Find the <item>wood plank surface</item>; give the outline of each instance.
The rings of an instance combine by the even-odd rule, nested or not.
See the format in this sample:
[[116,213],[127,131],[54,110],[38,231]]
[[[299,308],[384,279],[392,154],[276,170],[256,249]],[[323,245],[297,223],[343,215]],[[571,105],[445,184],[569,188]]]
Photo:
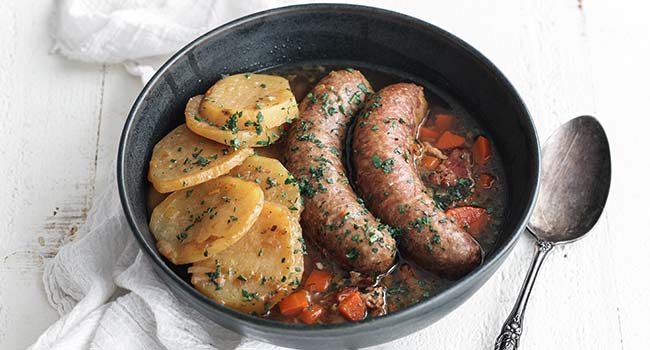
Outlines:
[[[647,269],[650,265],[650,237],[642,223],[650,208],[646,202],[649,192],[641,177],[650,172],[647,157],[647,142],[650,69],[650,26],[646,18],[650,8],[644,1],[564,0],[513,0],[493,2],[459,1],[355,1],[400,11],[433,23],[466,40],[493,61],[515,85],[532,113],[542,140],[563,122],[582,114],[596,115],[609,135],[614,169],[609,203],[601,220],[588,237],[572,245],[555,249],[546,261],[529,304],[522,343],[524,349],[649,349],[650,343],[646,320],[650,310],[649,285]],[[60,245],[70,239],[84,219],[95,194],[108,185],[107,174],[112,171],[122,124],[141,86],[139,79],[129,76],[120,65],[92,65],[69,61],[49,52],[51,45],[48,23],[55,1],[0,1],[0,41],[4,44],[0,54],[0,125],[2,132],[0,177],[4,182],[0,189],[0,350],[25,348],[58,317],[45,298],[41,280],[43,262],[55,255]],[[525,235],[499,271],[471,299],[438,323],[416,334],[376,347],[380,349],[489,349],[514,301],[532,255],[533,241]]]

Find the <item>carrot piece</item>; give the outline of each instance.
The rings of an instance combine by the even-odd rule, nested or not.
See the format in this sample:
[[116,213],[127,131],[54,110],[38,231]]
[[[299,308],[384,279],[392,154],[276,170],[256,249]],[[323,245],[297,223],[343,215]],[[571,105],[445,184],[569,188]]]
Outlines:
[[447,210],[445,213],[449,218],[453,218],[453,221],[463,228],[474,237],[478,237],[484,229],[489,219],[489,216],[486,209],[476,207],[466,206],[464,207],[459,207]]
[[422,152],[422,148],[419,144],[415,143],[412,143],[409,147],[409,151],[415,156],[413,157],[418,157]]
[[439,158],[426,155],[424,155],[420,160],[419,164],[423,167],[429,170],[433,170],[434,169],[440,164],[440,160]]
[[435,129],[441,132],[451,129],[454,125],[455,119],[452,115],[446,114],[436,114],[436,118],[434,123]]
[[318,270],[313,270],[307,279],[305,283],[305,289],[314,292],[326,292],[330,284],[332,278],[332,274],[330,272]]
[[299,318],[303,323],[308,324],[315,324],[324,312],[324,308],[317,304],[313,304],[304,309],[300,314]]
[[494,178],[492,175],[488,174],[481,174],[478,179],[478,183],[481,188],[484,189],[490,189],[492,186],[494,182]]
[[491,153],[491,149],[489,141],[486,137],[482,136],[478,136],[472,148],[473,157],[476,164],[481,165],[485,164],[490,157]]
[[426,127],[420,127],[419,132],[419,140],[422,141],[435,142],[438,138],[440,135],[440,131],[436,130]]
[[364,319],[366,315],[366,306],[359,293],[360,292],[356,292],[351,294],[347,297],[340,303],[338,307],[338,311],[347,319],[351,321],[356,321]]
[[449,131],[445,131],[438,139],[435,144],[434,147],[445,150],[450,149],[461,147],[465,144],[465,139],[461,136],[455,134]]
[[309,306],[309,303],[307,298],[307,294],[304,290],[300,290],[291,294],[283,299],[279,304],[280,313],[285,316],[296,316],[300,314],[303,310]]
[[335,295],[335,301],[339,303],[346,299],[349,296],[354,293],[355,293],[359,292],[357,287],[345,287],[345,288]]

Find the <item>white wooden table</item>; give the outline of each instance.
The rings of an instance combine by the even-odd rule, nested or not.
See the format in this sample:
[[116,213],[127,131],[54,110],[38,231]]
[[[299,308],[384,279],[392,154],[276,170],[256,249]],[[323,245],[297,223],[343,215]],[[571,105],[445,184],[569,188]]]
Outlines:
[[[430,21],[468,41],[492,60],[513,82],[531,111],[543,140],[561,123],[583,113],[599,117],[609,135],[613,162],[613,180],[607,209],[591,235],[573,245],[554,250],[542,271],[527,311],[523,344],[524,349],[650,349],[648,268],[650,264],[650,236],[645,221],[650,213],[648,185],[642,179],[649,174],[647,104],[650,99],[650,26],[646,17],[650,11],[644,1],[550,0],[399,2],[399,6],[374,3]],[[110,171],[122,125],[141,84],[120,66],[80,64],[49,53],[48,20],[55,1],[0,1],[0,136],[0,180],[0,238],[0,349],[26,348],[58,316],[45,299],[41,283],[43,262],[55,255],[61,243],[70,237],[84,220],[95,193],[107,186],[105,175]],[[533,240],[525,236],[495,276],[465,304],[436,324],[416,334],[380,347],[388,349],[490,349],[501,325],[510,310],[531,257]]]

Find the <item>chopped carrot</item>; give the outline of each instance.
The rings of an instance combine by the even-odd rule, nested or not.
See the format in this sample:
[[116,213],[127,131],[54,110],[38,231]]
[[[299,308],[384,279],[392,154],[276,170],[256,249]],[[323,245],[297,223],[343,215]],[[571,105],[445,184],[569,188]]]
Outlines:
[[446,114],[436,114],[436,118],[434,123],[435,129],[441,132],[451,129],[454,125],[455,119],[452,115]]
[[332,274],[330,272],[318,270],[313,270],[307,279],[305,283],[305,289],[314,292],[326,292],[330,284],[332,278]]
[[364,319],[366,315],[366,306],[359,293],[360,292],[356,292],[351,294],[347,297],[340,303],[338,307],[338,311],[347,319],[351,321],[356,321]]
[[419,132],[419,140],[421,141],[425,141],[430,142],[432,143],[436,141],[440,135],[440,131],[436,130],[426,127],[420,127]]
[[317,304],[313,304],[304,309],[301,313],[299,317],[302,322],[306,324],[315,324],[324,312],[324,308]]
[[494,178],[492,175],[488,174],[481,174],[478,179],[478,183],[481,189],[490,189],[492,186],[494,182]]
[[461,136],[455,134],[449,131],[445,131],[439,138],[434,145],[436,148],[444,150],[456,148],[463,146],[465,143],[465,139]]
[[307,298],[307,294],[304,290],[300,290],[291,294],[283,299],[279,304],[280,313],[285,316],[296,316],[300,314],[303,310],[309,306],[309,303]]
[[478,237],[484,229],[489,219],[489,216],[486,209],[476,207],[466,206],[464,207],[459,207],[447,210],[445,213],[449,218],[453,218],[453,221],[463,228],[473,236]]
[[440,163],[440,159],[436,157],[425,155],[420,159],[420,160],[419,164],[423,167],[429,170],[432,170],[436,168]]
[[341,290],[338,294],[336,294],[334,299],[339,303],[346,299],[349,296],[354,293],[358,293],[358,288],[356,287],[345,287],[345,288]]
[[490,143],[486,137],[482,136],[478,136],[472,148],[473,155],[475,163],[479,165],[485,164],[490,157],[491,153]]
[[414,157],[418,157],[422,152],[422,147],[417,143],[413,143],[409,146],[409,150]]

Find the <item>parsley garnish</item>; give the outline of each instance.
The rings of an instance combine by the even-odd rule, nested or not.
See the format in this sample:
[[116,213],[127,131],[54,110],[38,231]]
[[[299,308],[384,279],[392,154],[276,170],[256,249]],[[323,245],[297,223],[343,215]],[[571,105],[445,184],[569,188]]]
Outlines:
[[238,124],[238,119],[242,117],[243,113],[242,111],[238,111],[238,112],[233,113],[230,118],[226,121],[225,125],[221,128],[224,130],[229,130],[234,134],[235,134],[239,131]]
[[268,187],[264,188],[267,190],[272,188],[272,187],[277,185],[277,181],[270,177],[267,177],[267,179]]
[[382,169],[385,174],[389,174],[393,171],[394,161],[392,158],[389,158],[383,161],[382,161],[380,157],[376,155],[375,154],[372,158],[372,160],[373,166],[377,169]]
[[358,85],[358,88],[365,93],[368,93],[369,91],[365,84],[362,83]]
[[251,293],[244,289],[242,289],[242,296],[244,301],[249,302],[253,300],[259,300],[259,297],[257,292],[253,293]]
[[353,261],[357,259],[359,254],[358,249],[357,251],[356,247],[354,247],[348,251],[345,255],[349,260],[353,260]]

